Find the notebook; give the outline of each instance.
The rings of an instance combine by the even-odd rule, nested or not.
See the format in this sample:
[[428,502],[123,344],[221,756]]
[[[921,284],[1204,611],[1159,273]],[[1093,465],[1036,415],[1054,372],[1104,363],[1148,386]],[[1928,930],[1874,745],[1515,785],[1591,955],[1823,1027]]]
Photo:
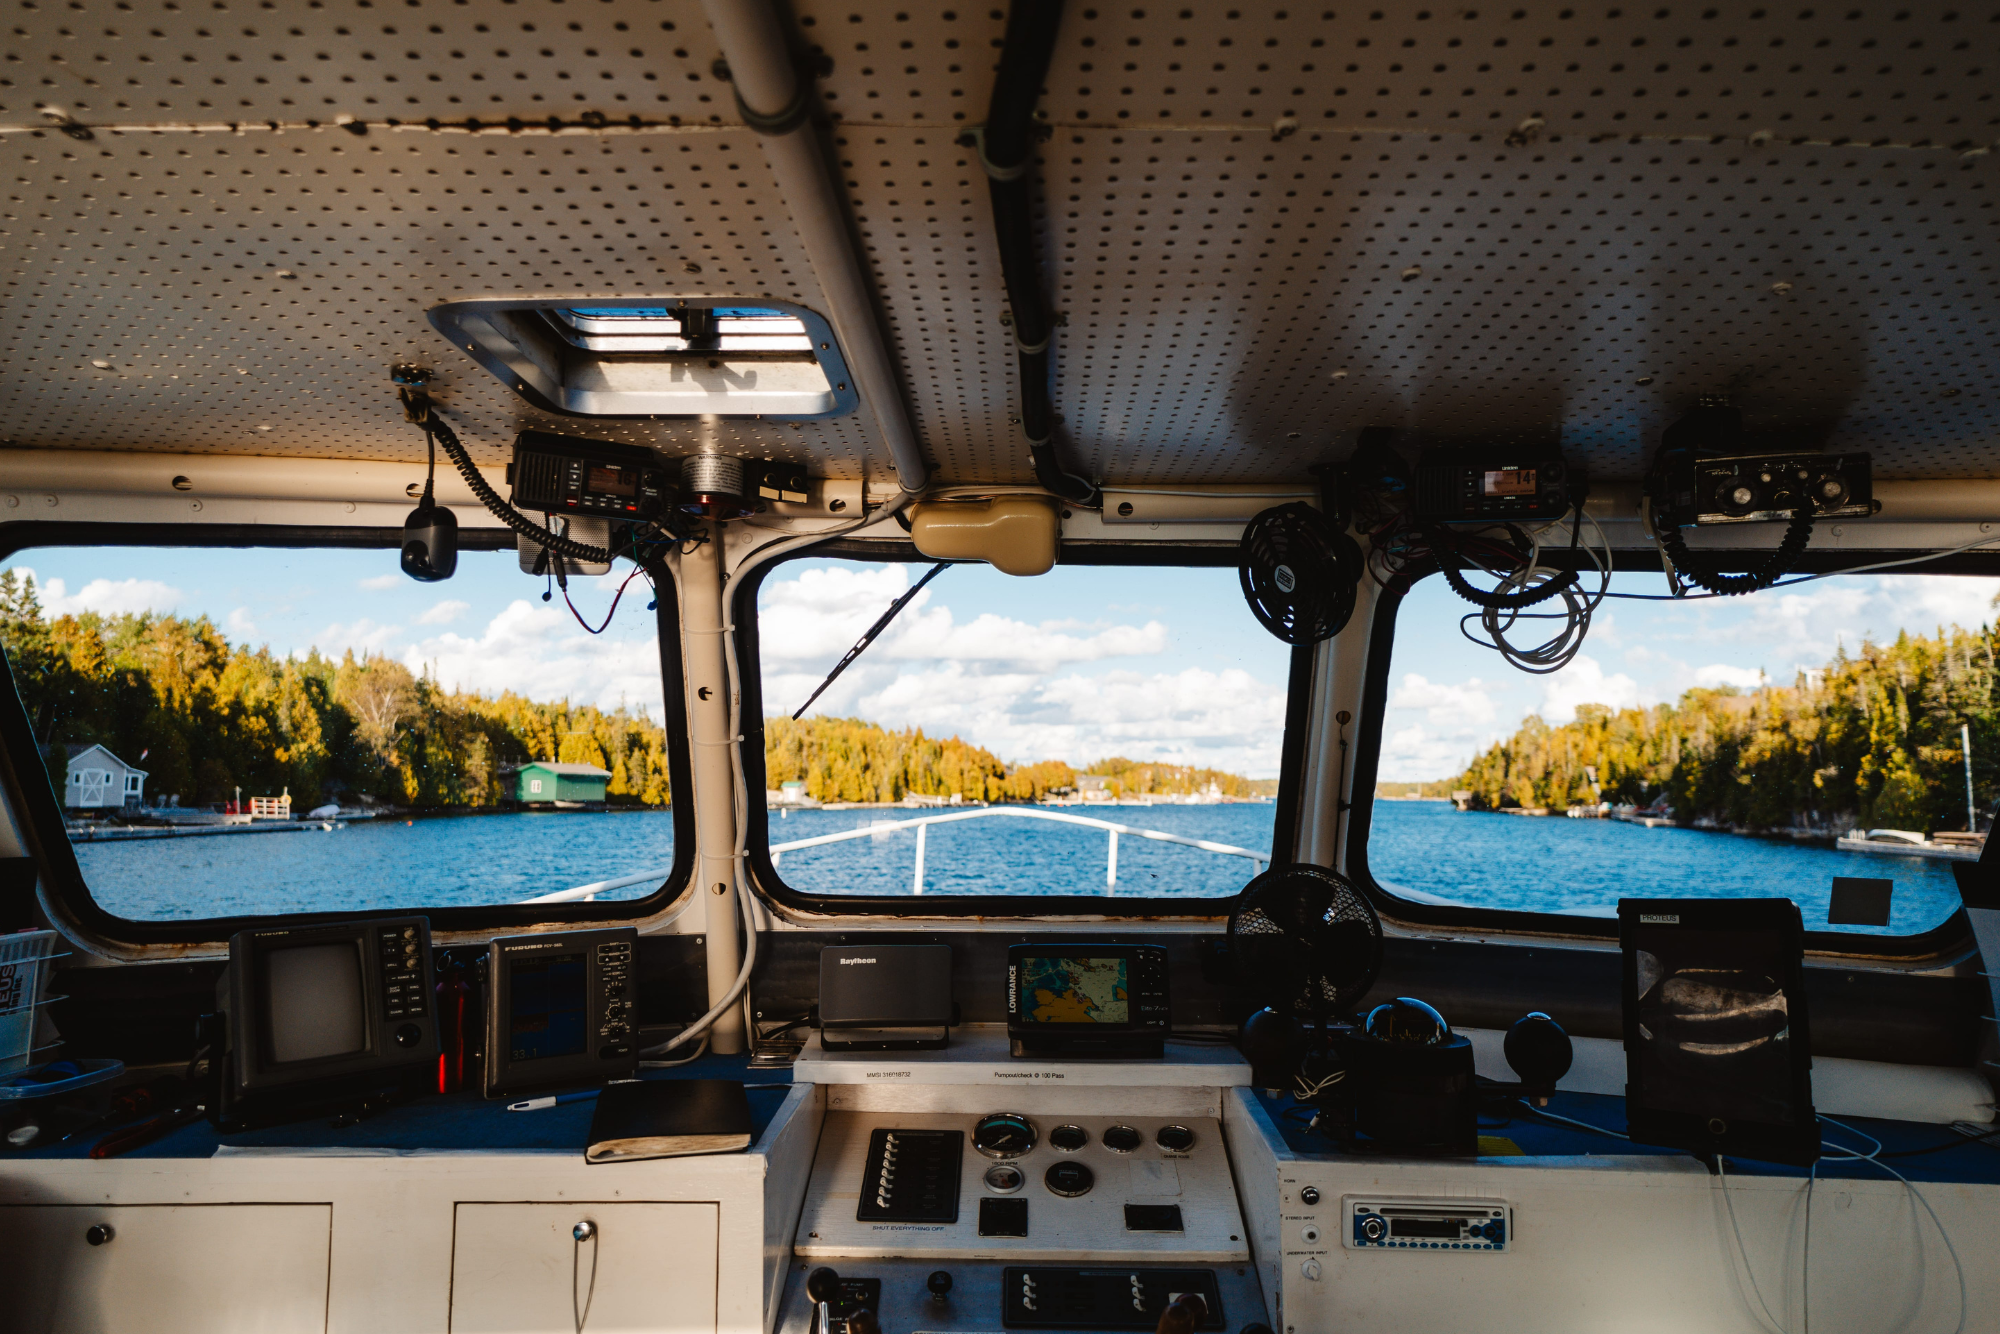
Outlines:
[[739,1081],[703,1079],[666,1079],[608,1084],[600,1094],[590,1128],[586,1162],[599,1163],[737,1151],[748,1147],[753,1138],[750,1108],[743,1086]]

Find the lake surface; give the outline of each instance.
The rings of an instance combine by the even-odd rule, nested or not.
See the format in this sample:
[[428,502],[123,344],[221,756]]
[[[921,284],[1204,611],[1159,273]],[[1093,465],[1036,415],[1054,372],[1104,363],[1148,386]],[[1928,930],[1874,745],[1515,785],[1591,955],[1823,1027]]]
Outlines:
[[[100,903],[126,918],[165,920],[302,911],[374,911],[511,903],[581,884],[671,866],[674,840],[670,811],[529,813],[353,823],[339,830],[78,844],[75,852]],[[1799,903],[1808,929],[1827,929],[1825,917],[1833,876],[1884,877],[1895,881],[1891,933],[1911,934],[1939,925],[1958,905],[1950,863],[1911,857],[1837,852],[1830,847],[1683,829],[1649,829],[1620,823],[1456,812],[1445,802],[1384,801],[1374,804],[1369,866],[1383,885],[1429,902],[1611,917],[1619,896],[1789,896]],[[1235,894],[1257,869],[1247,859],[1121,835],[1116,882],[1106,886],[1107,832],[1002,815],[931,826],[925,833],[923,895],[941,897],[991,893],[1223,898]],[[779,853],[779,872],[792,889],[824,895],[903,895],[915,891],[915,831],[883,830],[837,843]],[[1274,805],[1068,807],[1062,812],[1265,852],[1270,845]],[[946,812],[864,809],[771,813],[772,845]],[[642,883],[603,898],[641,899],[654,887]]]
[[1367,860],[1377,882],[1438,902],[1614,918],[1619,897],[1789,897],[1799,905],[1806,929],[1867,932],[1881,929],[1829,926],[1826,918],[1833,877],[1890,878],[1894,884],[1889,934],[1915,934],[1941,924],[1960,903],[1948,860],[1838,851],[1829,845],[1680,828],[1651,828],[1609,820],[1521,817],[1489,812],[1459,812],[1443,801],[1376,801]]

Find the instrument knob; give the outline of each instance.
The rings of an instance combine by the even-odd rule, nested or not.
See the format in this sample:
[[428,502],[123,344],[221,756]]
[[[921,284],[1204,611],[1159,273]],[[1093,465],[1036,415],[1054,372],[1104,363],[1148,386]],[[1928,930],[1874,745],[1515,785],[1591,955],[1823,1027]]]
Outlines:
[[953,1286],[953,1278],[949,1271],[939,1270],[931,1273],[927,1278],[926,1285],[933,1301],[939,1303],[945,1302]]
[[101,1246],[111,1241],[115,1234],[113,1228],[107,1224],[93,1224],[87,1228],[84,1235],[87,1244],[94,1247]]
[[808,1297],[816,1303],[824,1303],[836,1301],[840,1294],[840,1278],[836,1271],[829,1267],[823,1266],[812,1271],[807,1280],[806,1289]]
[[1301,1189],[1300,1196],[1302,1203],[1309,1206],[1317,1205],[1321,1198],[1319,1190],[1315,1187],[1308,1186]]

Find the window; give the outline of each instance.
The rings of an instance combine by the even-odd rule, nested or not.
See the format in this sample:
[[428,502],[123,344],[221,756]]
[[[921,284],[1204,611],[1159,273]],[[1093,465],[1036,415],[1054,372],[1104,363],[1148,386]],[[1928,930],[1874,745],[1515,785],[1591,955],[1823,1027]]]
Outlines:
[[1270,859],[1292,651],[1260,628],[1244,605],[1233,568],[1063,564],[1039,578],[1012,578],[983,565],[950,565],[920,590],[881,636],[793,721],[833,667],[892,603],[926,576],[930,565],[808,556],[770,569],[756,592],[756,680],[745,699],[763,712],[762,747],[745,757],[762,787],[769,868],[791,892],[818,899],[1012,895],[1189,901],[1233,896]]
[[[1911,936],[1939,927],[1958,905],[1952,862],[1976,856],[2000,790],[2000,689],[1991,609],[2000,579],[1886,575],[1833,578],[1727,599],[1605,602],[1577,659],[1553,676],[1522,675],[1460,634],[1460,619],[1471,610],[1438,579],[1424,579],[1395,608],[1375,792],[1366,833],[1366,868],[1383,890],[1423,904],[1612,918],[1620,896],[1790,896],[1800,907],[1807,930]],[[1891,882],[1889,922],[1878,926],[1833,909],[1834,878]],[[1664,594],[1660,575],[1619,575],[1616,592]]]
[[[140,924],[301,912],[490,909],[610,880],[579,916],[622,914],[675,878],[678,722],[668,719],[652,591],[638,573],[601,638],[578,624],[603,622],[629,564],[602,578],[572,577],[567,592],[521,570],[515,550],[464,550],[451,581],[420,585],[398,572],[394,549],[48,546],[14,553],[0,573],[0,632],[32,736],[62,802],[42,820],[45,836],[59,824],[94,910]],[[538,765],[563,775],[551,801],[524,802],[517,778]]]

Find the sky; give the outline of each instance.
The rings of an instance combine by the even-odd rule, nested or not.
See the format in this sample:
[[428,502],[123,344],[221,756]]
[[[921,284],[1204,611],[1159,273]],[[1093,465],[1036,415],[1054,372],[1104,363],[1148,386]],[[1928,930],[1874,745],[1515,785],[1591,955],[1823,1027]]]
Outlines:
[[[1041,577],[1015,578],[982,566],[952,566],[918,594],[891,626],[812,707],[814,715],[862,717],[889,727],[920,726],[931,735],[958,735],[1013,763],[1056,758],[1080,765],[1113,755],[1222,769],[1252,777],[1275,777],[1279,766],[1290,650],[1258,625],[1245,606],[1234,569],[1060,566]],[[889,604],[921,577],[930,566],[802,559],[782,566],[765,578],[759,601],[765,712],[775,715],[793,712]]]
[[[1479,751],[1511,734],[1531,712],[1553,723],[1572,721],[1579,702],[1625,707],[1669,701],[1694,686],[1793,685],[1799,671],[1820,667],[1844,644],[1852,652],[1865,640],[1890,641],[1901,631],[1933,635],[1942,625],[1974,628],[1992,622],[2000,579],[1957,576],[1883,575],[1832,578],[1725,599],[1660,602],[1605,600],[1578,655],[1566,669],[1543,677],[1516,671],[1494,651],[1469,643],[1460,630],[1461,617],[1474,610],[1437,578],[1424,579],[1405,600],[1398,617],[1379,776],[1388,780],[1433,780],[1455,775]],[[1661,575],[1626,574],[1614,578],[1613,593],[1665,593]]]
[[[945,570],[814,706],[813,712],[959,736],[1013,763],[1059,758],[1077,765],[1116,755],[1275,777],[1279,764],[1290,653],[1246,611],[1233,569],[1065,566],[1031,579],[966,564]],[[422,585],[399,573],[391,550],[45,549],[20,553],[12,567],[35,572],[47,611],[151,611],[210,616],[231,640],[290,653],[383,652],[453,688],[639,709],[663,717],[656,636],[644,577],[633,580],[606,634],[595,638],[507,552],[463,552],[453,580]],[[1576,704],[1643,705],[1673,699],[1690,686],[1784,684],[1833,656],[1838,645],[1989,622],[2000,579],[1885,574],[1831,579],[1729,599],[1677,602],[1605,601],[1575,662],[1549,677],[1524,674],[1460,634],[1460,618],[1471,609],[1437,579],[1423,580],[1402,604],[1392,661],[1380,773],[1387,780],[1443,779],[1534,712],[1557,724],[1573,718]],[[929,566],[802,558],[772,570],[759,592],[765,707],[773,715],[794,711],[859,636]],[[628,564],[609,577],[572,579],[571,598],[594,626],[602,620]],[[1663,593],[1658,575],[1619,575],[1614,592]]]
[[[624,704],[662,719],[662,686],[650,589],[643,576],[632,581],[608,630],[599,638],[586,633],[565,605],[559,590],[547,604],[540,599],[547,580],[520,572],[515,552],[461,551],[457,572],[448,582],[420,583],[401,573],[394,550],[232,550],[101,548],[45,548],[18,553],[10,567],[35,574],[45,614],[148,611],[210,617],[232,643],[265,646],[283,657],[316,648],[335,658],[345,651],[386,654],[450,687],[493,694],[509,689],[543,700],[563,698],[611,709]],[[630,564],[621,563],[610,577],[571,579],[570,597],[593,626],[601,623]]]

